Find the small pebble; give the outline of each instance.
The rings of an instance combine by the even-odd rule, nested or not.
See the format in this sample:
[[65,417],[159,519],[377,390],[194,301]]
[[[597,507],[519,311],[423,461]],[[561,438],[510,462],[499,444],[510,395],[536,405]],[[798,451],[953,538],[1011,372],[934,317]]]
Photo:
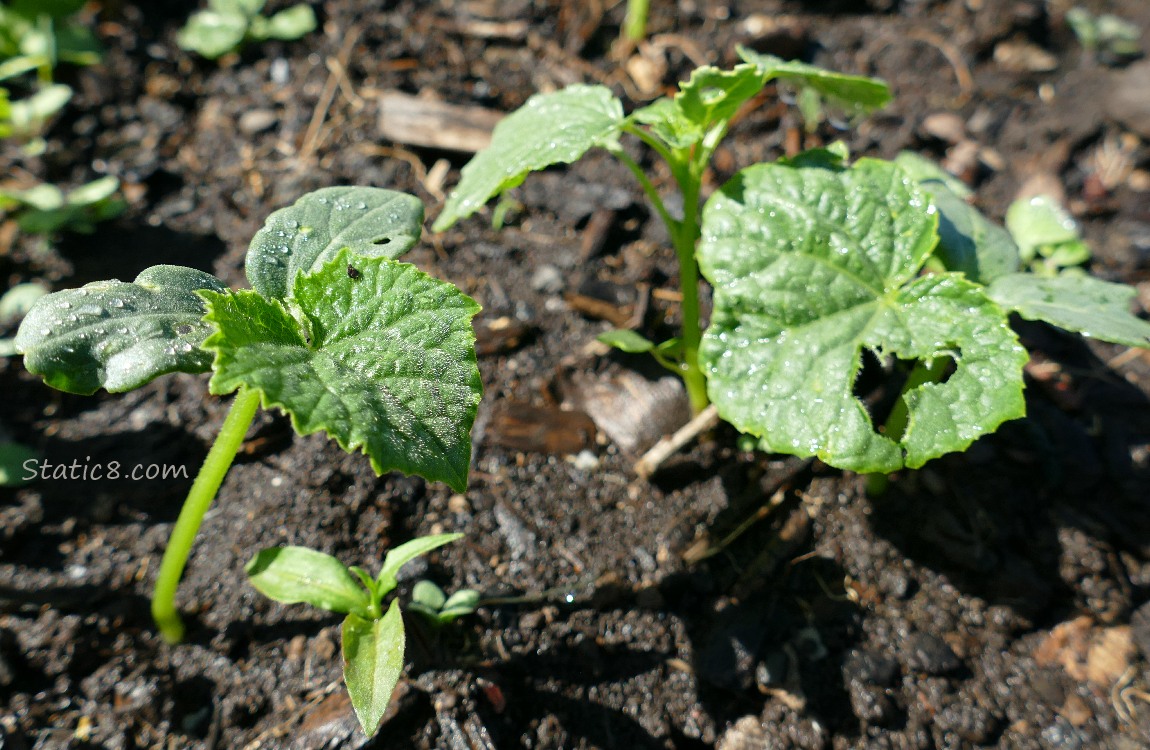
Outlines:
[[542,264],[535,272],[532,276],[530,283],[533,290],[548,294],[556,294],[563,291],[565,287],[565,283],[563,275],[559,268],[550,264]]
[[924,672],[931,675],[942,675],[955,670],[961,666],[961,662],[947,643],[938,637],[928,633],[918,632],[909,636],[906,645],[906,666],[912,670]]
[[262,109],[255,109],[244,112],[240,117],[238,123],[238,127],[241,132],[247,135],[253,135],[269,129],[275,125],[278,120],[276,113],[270,110]]

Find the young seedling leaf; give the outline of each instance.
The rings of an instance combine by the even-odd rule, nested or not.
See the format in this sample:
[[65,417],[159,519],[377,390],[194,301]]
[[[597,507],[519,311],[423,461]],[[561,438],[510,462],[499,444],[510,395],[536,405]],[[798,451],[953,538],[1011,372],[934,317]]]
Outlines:
[[892,99],[889,87],[882,81],[863,76],[849,75],[826,70],[813,65],[797,61],[786,61],[775,56],[756,52],[740,45],[737,50],[741,59],[757,67],[765,82],[778,78],[816,91],[823,97],[839,105],[866,111],[882,108]]
[[402,672],[404,661],[405,636],[402,616],[397,600],[393,600],[386,614],[381,619],[371,620],[351,614],[345,619],[342,628],[342,648],[344,663],[344,677],[355,713],[364,731],[370,738],[378,729]]
[[[861,472],[886,472],[905,466],[916,467],[943,453],[962,449],[1004,421],[1023,415],[1021,368],[1027,359],[1001,311],[977,286],[954,274],[915,278],[934,246],[936,217],[924,193],[893,164],[865,159],[849,170],[803,169],[759,164],[740,173],[711,198],[706,207],[699,256],[701,270],[715,288],[713,316],[698,357],[709,378],[709,393],[721,416],[778,452],[817,456],[832,465]],[[852,392],[863,349],[911,361],[953,357],[957,371],[944,383],[926,384],[908,391],[909,424],[900,442],[877,432],[864,406]]]
[[293,40],[298,39],[313,31],[318,24],[313,10],[309,5],[299,4],[274,14],[268,20],[265,32],[267,38],[286,40]]
[[1130,313],[1130,303],[1136,292],[1133,288],[1083,275],[1043,278],[1032,274],[1018,273],[997,278],[989,287],[988,295],[1003,307],[1031,320],[1041,320],[1062,328],[1095,338],[1134,347],[1150,347],[1150,322],[1138,318]]
[[448,199],[442,212],[433,225],[434,231],[442,231],[477,211],[490,199],[520,184],[528,173],[556,164],[574,162],[593,147],[612,145],[625,122],[622,105],[606,87],[595,85],[574,85],[553,93],[533,95],[525,105],[496,124],[490,146],[476,155],[462,170],[460,182]]
[[1076,265],[1089,259],[1090,255],[1089,248],[1083,243],[1077,222],[1051,196],[1039,195],[1026,200],[1014,201],[1006,212],[1005,221],[1006,227],[1017,246],[1022,260],[1028,263],[1039,257],[1051,258],[1060,254],[1061,265]]
[[449,533],[422,537],[411,540],[389,551],[386,556],[381,570],[376,580],[383,593],[390,591],[397,585],[396,577],[401,567],[412,560],[429,552],[434,549],[462,538],[463,534],[455,533]]
[[[470,458],[470,432],[481,394],[471,320],[480,307],[455,287],[426,275],[412,266],[380,257],[364,257],[343,249],[316,273],[296,275],[289,306],[279,299],[266,299],[256,292],[204,293],[209,312],[205,319],[218,328],[202,345],[216,356],[210,388],[213,394],[227,394],[244,385],[261,392],[264,407],[276,406],[290,415],[296,431],[303,435],[323,430],[336,439],[344,450],[363,449],[377,474],[394,469],[445,482],[460,492],[465,488]],[[347,273],[348,266],[358,270],[355,279]]]
[[154,266],[142,272],[133,282],[103,281],[39,298],[22,322],[16,337],[16,348],[25,355],[25,366],[30,372],[40,375],[48,385],[64,391],[88,395],[103,387],[111,392],[125,392],[141,386],[157,376],[173,372],[200,373],[211,367],[212,355],[198,347],[212,330],[202,319],[206,307],[196,291],[225,292],[226,286],[212,275],[193,269],[175,266]]
[[192,14],[185,25],[177,32],[177,43],[183,49],[194,52],[208,59],[216,59],[240,47],[247,33],[249,22],[243,15],[233,12],[221,12],[214,10],[206,10]]
[[291,294],[297,274],[316,272],[344,248],[349,249],[358,256],[397,258],[418,242],[422,230],[423,206],[419,199],[405,193],[370,187],[332,187],[309,193],[290,206],[273,212],[251,242],[246,258],[246,272],[253,289],[268,298],[284,299]]
[[441,588],[432,581],[424,579],[417,582],[412,589],[410,608],[418,605],[435,616],[442,609],[447,600],[447,596]]
[[472,589],[462,589],[453,593],[440,608],[442,617],[449,617],[454,618],[472,613],[478,607],[480,600],[479,592]]
[[1018,248],[1007,231],[989,220],[979,210],[951,191],[941,182],[929,181],[921,184],[922,188],[929,193],[939,214],[939,243],[935,252],[947,270],[963,273],[969,280],[986,284],[1001,276],[1015,272],[1021,267]]
[[600,342],[628,353],[646,353],[655,349],[656,345],[645,337],[632,330],[613,330],[599,334],[596,338]]
[[675,148],[686,148],[702,140],[708,130],[717,124],[725,123],[733,117],[740,106],[760,91],[764,84],[764,78],[755,65],[745,64],[728,71],[708,66],[694,70],[689,80],[681,84],[680,89],[673,99],[660,99],[648,106],[638,110],[633,115],[635,120],[649,126],[665,142]]
[[246,567],[250,582],[261,594],[281,603],[305,603],[330,611],[342,613],[357,613],[364,617],[370,604],[370,596],[345,566],[333,556],[304,547],[288,546],[262,550],[250,560]]

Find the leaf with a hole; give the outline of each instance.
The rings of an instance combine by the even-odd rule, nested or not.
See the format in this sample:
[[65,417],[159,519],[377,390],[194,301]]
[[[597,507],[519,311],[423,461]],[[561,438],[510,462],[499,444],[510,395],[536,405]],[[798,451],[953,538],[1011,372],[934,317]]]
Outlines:
[[[707,202],[699,251],[700,269],[714,287],[714,313],[700,351],[700,363],[709,376],[708,392],[723,417],[778,452],[817,456],[833,466],[865,472],[886,472],[905,466],[916,467],[946,452],[961,450],[1003,422],[1023,415],[1021,370],[1026,358],[1002,311],[979,287],[956,274],[916,276],[936,243],[936,216],[925,194],[896,165],[864,159],[847,171],[759,164],[739,173]],[[957,366],[947,382],[925,384],[905,393],[910,422],[900,441],[880,434],[853,389],[863,350],[908,361],[952,357]]]
[[225,292],[224,284],[211,275],[198,270],[175,266],[157,266],[145,270],[132,282],[102,281],[44,296],[35,302],[25,317],[15,339],[17,350],[25,354],[25,367],[31,372],[42,376],[48,385],[71,393],[90,394],[102,387],[113,393],[136,389],[159,375],[174,372],[200,373],[211,367],[212,355],[198,347],[212,330],[202,319],[206,307],[196,291]]
[[422,230],[423,206],[419,199],[405,193],[370,187],[333,187],[310,192],[291,206],[272,212],[250,243],[246,260],[246,272],[253,289],[268,298],[284,299],[290,295],[297,274],[316,272],[344,248],[359,256],[397,259],[418,241]]
[[442,231],[477,211],[491,198],[522,183],[527,174],[555,164],[574,162],[592,148],[612,145],[625,122],[622,104],[605,86],[577,84],[553,93],[533,95],[523,106],[500,121],[494,129],[490,146],[477,154],[462,170],[460,182],[448,199],[433,228]]
[[1020,273],[1000,277],[989,286],[988,295],[1003,307],[1031,320],[1040,320],[1086,336],[1134,347],[1150,347],[1150,323],[1131,314],[1129,306],[1138,292],[1129,286],[1111,283],[1085,275],[1063,276],[1044,278],[1032,274]]
[[354,710],[364,731],[369,737],[376,734],[403,669],[405,638],[403,619],[396,599],[382,618],[374,620],[362,618],[354,614],[348,615],[342,626],[342,650],[344,662],[344,677]]
[[245,569],[253,587],[265,596],[281,603],[306,603],[325,610],[342,613],[355,613],[366,617],[370,603],[370,596],[345,565],[333,556],[301,546],[289,546],[263,549],[249,561]]
[[[264,407],[276,406],[289,414],[296,431],[302,436],[323,430],[348,451],[363,450],[377,473],[394,469],[444,482],[461,492],[465,488],[471,454],[470,434],[481,393],[471,320],[480,307],[451,284],[434,279],[412,266],[381,257],[366,257],[343,250],[317,272],[296,275],[289,300],[268,299],[253,291],[204,294],[209,311],[205,319],[218,330],[202,344],[216,356],[210,392],[222,395],[243,387],[260,391]],[[359,271],[354,279],[346,273],[349,264]]]

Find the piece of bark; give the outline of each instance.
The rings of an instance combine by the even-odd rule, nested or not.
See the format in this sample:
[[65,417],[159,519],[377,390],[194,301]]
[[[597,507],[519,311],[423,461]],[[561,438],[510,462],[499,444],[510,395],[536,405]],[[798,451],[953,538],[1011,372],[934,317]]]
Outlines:
[[496,123],[505,115],[501,112],[477,106],[455,105],[433,99],[388,90],[379,93],[380,134],[390,141],[410,145],[436,148],[466,153],[474,153],[487,147],[491,141],[491,133]]
[[523,402],[503,401],[495,405],[490,422],[487,426],[487,438],[492,443],[511,450],[561,455],[576,454],[595,445],[596,425],[586,413],[574,410],[565,410],[549,406],[542,407]]
[[479,357],[513,351],[518,348],[534,333],[535,326],[508,316],[501,316],[496,318],[479,317],[473,322],[476,336],[476,352]]

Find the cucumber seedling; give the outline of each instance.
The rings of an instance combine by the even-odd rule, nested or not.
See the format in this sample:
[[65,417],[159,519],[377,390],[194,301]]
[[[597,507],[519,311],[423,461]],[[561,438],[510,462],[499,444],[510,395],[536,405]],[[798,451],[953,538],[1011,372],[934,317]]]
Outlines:
[[[675,94],[625,115],[622,104],[606,87],[579,85],[534,97],[496,126],[490,147],[468,163],[433,228],[444,230],[494,197],[520,184],[529,172],[577,160],[594,147],[605,149],[629,168],[666,226],[679,261],[682,329],[678,337],[657,344],[633,331],[608,332],[599,339],[626,351],[647,352],[681,376],[696,412],[713,402],[719,415],[770,451],[816,457],[837,468],[883,474],[959,450],[1025,412],[1022,369],[1028,357],[1008,323],[1010,312],[1132,347],[1150,345],[1150,325],[1126,309],[1135,290],[1082,275],[1044,279],[1020,272],[1018,250],[1010,236],[963,201],[928,166],[863,159],[851,167],[841,144],[741,170],[700,206],[704,172],[739,108],[775,78],[860,111],[886,104],[890,92],[881,81],[837,73],[740,49],[744,63],[729,71],[703,66]],[[901,362],[909,372],[888,418],[876,419],[854,390],[866,350],[883,362]],[[642,167],[620,144],[622,135],[634,136],[665,162],[682,196],[682,214],[673,214]],[[713,287],[713,312],[705,332],[698,296],[699,272]],[[909,171],[917,166],[927,175],[918,179]]]
[[325,431],[346,451],[362,450],[377,474],[394,469],[443,482],[462,492],[466,486],[471,450],[469,434],[482,392],[470,320],[481,308],[460,290],[395,260],[417,242],[422,229],[423,205],[413,196],[378,188],[336,187],[310,193],[289,207],[272,213],[249,247],[245,270],[253,289],[233,291],[207,272],[176,266],[156,266],[143,271],[134,282],[103,281],[49,295],[36,301],[20,326],[15,343],[29,370],[57,389],[80,394],[131,391],[168,372],[212,373],[208,390],[215,395],[237,394],[220,432],[192,486],[172,532],[156,582],[151,611],[164,639],[178,643],[184,630],[175,606],[175,593],[197,531],[260,405],[287,413],[297,434]]
[[[413,539],[388,552],[378,575],[373,577],[364,568],[344,565],[334,557],[308,548],[291,546],[261,550],[247,565],[249,580],[256,589],[269,598],[284,603],[306,603],[325,610],[346,614],[341,630],[344,678],[355,713],[365,733],[370,737],[376,733],[403,669],[406,637],[399,599],[394,599],[385,611],[382,604],[384,597],[398,587],[397,575],[401,567],[415,558],[460,538],[463,534],[441,534]],[[474,610],[478,600],[477,593],[469,591],[465,603],[461,600],[450,610],[439,601],[438,622],[445,622]],[[417,605],[421,581],[414,589],[412,607],[428,617],[426,602]]]

